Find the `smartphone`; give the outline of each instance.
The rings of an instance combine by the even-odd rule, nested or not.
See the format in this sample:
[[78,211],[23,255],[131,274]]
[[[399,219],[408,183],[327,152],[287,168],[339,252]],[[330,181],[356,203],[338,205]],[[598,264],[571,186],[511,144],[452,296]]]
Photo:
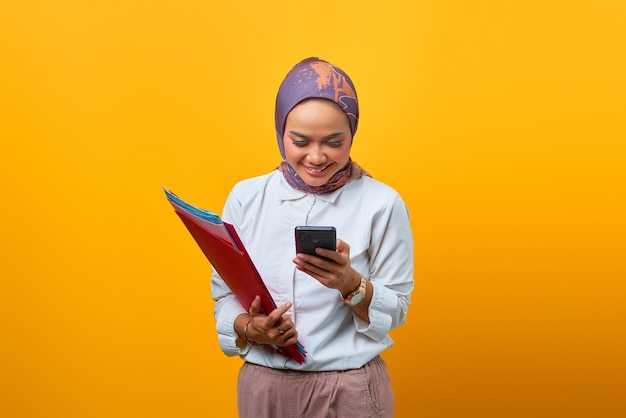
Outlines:
[[336,250],[336,228],[332,226],[297,226],[295,229],[295,235],[296,253],[304,253],[313,255],[329,261],[331,260],[316,253],[315,250],[318,247],[334,250]]

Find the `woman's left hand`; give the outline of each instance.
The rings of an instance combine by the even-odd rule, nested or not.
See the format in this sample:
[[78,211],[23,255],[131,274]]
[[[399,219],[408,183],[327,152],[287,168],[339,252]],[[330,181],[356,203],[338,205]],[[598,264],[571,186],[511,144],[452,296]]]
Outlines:
[[338,239],[336,251],[322,248],[317,248],[316,253],[333,261],[328,261],[316,256],[302,253],[298,253],[293,261],[296,265],[297,269],[310,275],[316,279],[326,287],[339,290],[344,297],[359,287],[361,276],[358,272],[351,267],[350,258],[350,246],[345,242]]

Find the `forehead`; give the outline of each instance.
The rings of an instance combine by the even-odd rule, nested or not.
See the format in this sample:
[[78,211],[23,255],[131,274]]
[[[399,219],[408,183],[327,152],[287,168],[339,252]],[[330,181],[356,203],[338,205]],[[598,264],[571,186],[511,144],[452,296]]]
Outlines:
[[287,116],[287,121],[293,120],[296,118],[304,118],[312,120],[319,120],[321,123],[323,119],[338,119],[342,121],[345,120],[349,125],[349,120],[339,105],[332,101],[327,99],[313,98],[303,100],[299,103],[291,110]]

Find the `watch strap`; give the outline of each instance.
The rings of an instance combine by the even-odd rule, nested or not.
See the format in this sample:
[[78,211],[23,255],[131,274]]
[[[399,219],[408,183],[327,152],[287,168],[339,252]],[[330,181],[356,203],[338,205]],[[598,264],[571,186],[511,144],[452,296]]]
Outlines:
[[[361,275],[361,280],[358,288],[352,292],[347,296],[343,298],[344,302],[351,305],[355,305],[359,303],[363,300],[364,297],[366,292],[367,280],[362,276]],[[363,297],[360,298],[361,300],[355,302],[353,299],[356,295],[359,295],[360,293]]]

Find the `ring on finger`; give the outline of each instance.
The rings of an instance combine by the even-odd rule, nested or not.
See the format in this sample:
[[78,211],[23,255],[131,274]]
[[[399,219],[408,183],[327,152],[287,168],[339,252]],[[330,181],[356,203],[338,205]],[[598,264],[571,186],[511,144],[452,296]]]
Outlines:
[[280,334],[284,334],[284,332],[286,331],[282,330],[278,325],[277,328]]

